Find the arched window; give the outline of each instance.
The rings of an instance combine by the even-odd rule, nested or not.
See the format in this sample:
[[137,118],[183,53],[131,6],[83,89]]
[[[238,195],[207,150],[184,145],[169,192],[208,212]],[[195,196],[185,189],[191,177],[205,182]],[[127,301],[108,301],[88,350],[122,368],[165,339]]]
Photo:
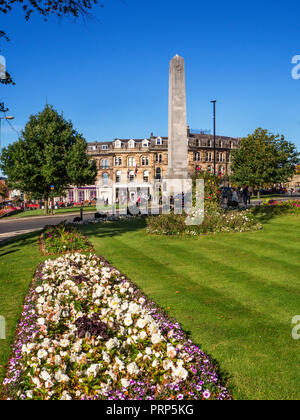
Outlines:
[[163,158],[162,160],[162,154],[155,154],[155,159],[156,163],[162,163]]
[[121,148],[122,146],[122,142],[120,140],[116,140],[114,146],[116,148]]
[[131,148],[135,148],[135,141],[134,140],[130,140],[128,143],[128,147]]
[[211,147],[211,140],[208,140],[207,142],[207,146],[210,147]]
[[102,176],[102,183],[105,187],[106,185],[107,187],[108,183],[109,178],[107,173],[103,173]]
[[156,168],[156,173],[155,177],[157,180],[161,180],[161,168]]
[[162,145],[162,140],[159,136],[156,140],[156,145]]

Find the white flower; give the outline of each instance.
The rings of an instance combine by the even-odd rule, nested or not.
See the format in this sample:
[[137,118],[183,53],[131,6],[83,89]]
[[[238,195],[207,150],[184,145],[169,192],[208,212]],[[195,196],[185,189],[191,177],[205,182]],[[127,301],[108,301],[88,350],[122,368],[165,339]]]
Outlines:
[[121,379],[121,383],[123,387],[124,388],[128,388],[129,384],[130,386],[130,380],[129,382],[126,378],[122,378],[124,379]]
[[36,377],[34,378],[32,378],[32,382],[36,385],[37,388],[41,388],[41,384],[40,380]]
[[110,356],[109,358],[108,352],[107,354],[104,350],[102,353],[103,361],[107,363],[111,362],[110,361]]
[[124,325],[128,327],[129,326],[133,324],[133,321],[131,316],[130,314],[128,315],[124,318]]
[[101,365],[99,364],[94,364],[92,365],[87,369],[86,374],[88,377],[92,375],[95,377],[96,377],[100,369]]
[[60,344],[60,346],[64,348],[68,347],[70,343],[69,340],[65,339],[62,339],[59,344]]
[[158,366],[158,362],[157,359],[155,359],[152,364],[152,367],[156,368]]
[[122,304],[121,308],[124,312],[125,311],[127,310],[129,305],[128,304],[127,302],[126,302]]
[[54,360],[54,362],[56,366],[60,365],[61,361],[61,357],[59,355],[55,355]]
[[110,301],[109,306],[113,309],[114,309],[118,307],[120,300],[118,297],[115,297]]
[[42,349],[38,351],[37,357],[40,359],[44,359],[48,356],[48,352],[46,350]]
[[25,394],[28,399],[32,399],[33,398],[33,394],[32,391],[26,391]]
[[142,318],[141,318],[137,321],[136,325],[138,328],[143,329],[146,325],[146,320]]
[[151,340],[153,344],[157,344],[163,341],[164,339],[161,335],[160,333],[156,333],[158,334],[153,334],[151,338]]
[[39,326],[43,326],[45,323],[45,319],[43,318],[39,318],[37,321],[37,323]]
[[173,369],[173,377],[182,380],[186,380],[186,379],[188,375],[188,371],[182,367],[178,367],[178,368]]
[[67,391],[64,391],[62,395],[61,400],[65,400],[70,401],[72,400],[71,396],[69,395]]
[[115,343],[114,339],[110,339],[106,344],[106,348],[109,350],[111,350],[115,347]]
[[35,289],[36,293],[40,294],[41,293],[42,293],[44,289],[42,289],[44,288],[40,286]]
[[175,358],[177,354],[176,350],[172,345],[168,344],[167,347],[167,356],[171,358]]
[[142,341],[143,340],[147,338],[148,337],[146,332],[144,330],[140,332],[139,337]]
[[127,366],[127,370],[130,374],[134,375],[132,374],[137,374],[139,371],[137,364],[134,362],[132,363],[131,363]]
[[140,311],[140,309],[139,305],[138,305],[134,302],[133,302],[129,304],[129,310],[128,308],[129,313],[136,314]]
[[167,359],[166,358],[163,362],[163,368],[164,370],[168,370],[172,368],[173,366],[173,362],[171,360]]
[[43,370],[40,375],[40,377],[45,383],[46,381],[50,382],[51,380],[52,379],[50,374],[45,370]]

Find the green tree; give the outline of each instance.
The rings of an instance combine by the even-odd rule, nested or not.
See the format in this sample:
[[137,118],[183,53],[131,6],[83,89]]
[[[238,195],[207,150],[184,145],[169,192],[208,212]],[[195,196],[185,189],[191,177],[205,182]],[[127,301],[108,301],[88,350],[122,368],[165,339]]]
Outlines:
[[275,135],[261,128],[257,128],[254,133],[245,138],[241,139],[239,149],[232,152],[232,160],[231,171],[232,169],[231,181],[239,186],[246,185],[260,190],[264,186],[279,183],[285,183],[294,175],[296,165],[299,163],[299,153],[294,144],[286,140],[283,135]]
[[[7,176],[9,186],[35,198],[45,200],[45,214],[48,214],[48,199],[62,195],[69,185],[82,185],[94,183],[97,174],[96,165],[86,153],[86,142],[82,135],[75,131],[71,122],[64,119],[63,115],[58,114],[52,107],[47,105],[42,112],[31,116],[18,142],[13,143],[3,150],[0,162],[1,169]],[[51,190],[52,184],[56,188]]]

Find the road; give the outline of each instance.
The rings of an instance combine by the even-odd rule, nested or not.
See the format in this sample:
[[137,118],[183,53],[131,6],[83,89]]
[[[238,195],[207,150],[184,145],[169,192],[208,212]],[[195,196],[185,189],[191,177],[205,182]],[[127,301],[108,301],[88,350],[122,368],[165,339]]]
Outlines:
[[[74,217],[79,216],[79,213],[75,213],[71,215],[70,214],[66,215],[63,214],[59,215],[40,217],[29,217],[17,219],[12,219],[10,220],[7,218],[0,220],[0,242],[4,240],[18,235],[32,232],[40,230],[47,225],[54,225],[59,223],[62,221],[73,221]],[[84,213],[84,219],[91,217],[95,212],[90,213]]]
[[[27,218],[12,219],[6,218],[0,219],[0,242],[12,237],[22,234],[28,233],[40,230],[46,225],[53,225],[57,224],[62,221],[73,221],[74,217],[79,216],[79,212],[69,214],[65,214],[50,216],[26,217]],[[289,197],[285,196],[278,199],[283,201],[300,198],[299,196],[295,197]],[[91,218],[95,212],[87,212],[83,214],[84,219]],[[259,200],[250,201],[252,205],[260,205],[264,200],[263,198]]]

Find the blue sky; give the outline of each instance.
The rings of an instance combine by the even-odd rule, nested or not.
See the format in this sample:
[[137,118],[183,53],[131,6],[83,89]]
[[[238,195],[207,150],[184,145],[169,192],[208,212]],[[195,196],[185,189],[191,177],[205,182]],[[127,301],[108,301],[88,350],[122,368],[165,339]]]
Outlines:
[[[23,128],[30,114],[40,112],[47,101],[74,123],[75,128],[83,134],[88,141],[107,141],[116,138],[147,138],[152,131],[157,135],[167,135],[168,123],[168,87],[169,61],[176,54],[183,56],[186,62],[188,122],[192,128],[212,129],[212,110],[211,99],[217,99],[217,134],[232,136],[245,136],[259,126],[284,135],[300,147],[300,80],[292,80],[292,57],[300,53],[300,4],[296,1],[226,1],[203,2],[199,0],[103,0],[104,8],[97,7],[93,9],[94,20],[89,21],[51,18],[46,24],[37,14],[28,23],[17,6],[10,15],[1,15],[1,29],[5,29],[11,39],[10,43],[1,42],[1,54],[6,57],[8,71],[14,76],[16,87],[1,87],[0,99],[6,102],[15,118],[13,124],[19,131]],[[3,121],[2,126],[2,146],[17,139],[17,134]]]

